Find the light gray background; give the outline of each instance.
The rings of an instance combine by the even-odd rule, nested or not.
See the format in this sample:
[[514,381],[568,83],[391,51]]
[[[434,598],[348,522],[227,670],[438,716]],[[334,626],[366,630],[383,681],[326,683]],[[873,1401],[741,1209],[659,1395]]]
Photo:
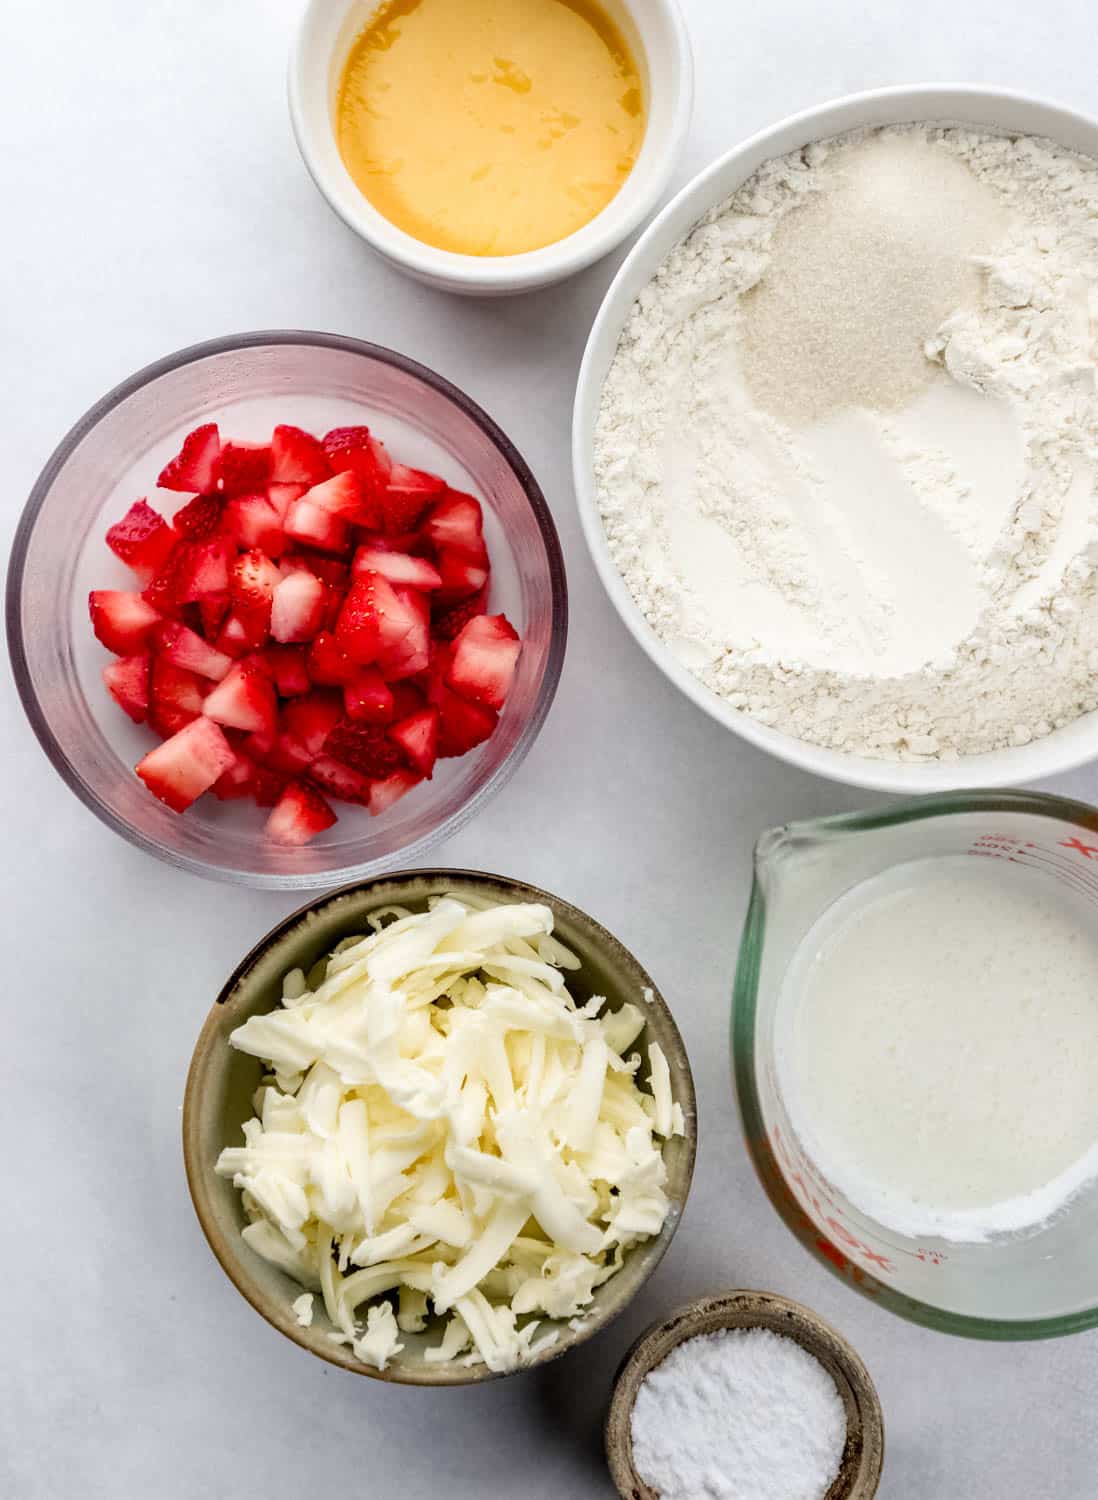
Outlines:
[[[857,806],[864,798],[781,766],[732,738],[668,686],[618,623],[589,563],[575,513],[567,456],[571,396],[586,333],[615,265],[609,262],[548,293],[489,304],[427,292],[382,265],[324,206],[296,157],[284,107],[284,58],[298,0],[0,0],[0,523],[5,551],[26,493],[58,438],[97,396],[145,362],[196,340],[250,328],[286,326],[347,332],[404,350],[465,387],[513,437],[538,474],[557,519],[570,571],[571,649],[555,708],[529,759],[491,808],[438,853],[438,860],[527,877],[592,911],[638,953],[672,1002],[692,1056],[700,1096],[701,1142],[695,1189],[673,1251],[628,1315],[595,1343],[541,1372],[450,1394],[386,1388],[314,1362],[261,1323],[221,1274],[203,1242],[183,1185],[178,1114],[186,1065],[205,1010],[234,962],[296,899],[205,884],[174,872],[121,843],[75,801],[45,761],[2,674],[3,872],[9,969],[0,1042],[0,1291],[0,1494],[7,1500],[352,1496],[598,1497],[610,1495],[598,1429],[613,1370],[629,1341],[648,1322],[684,1298],[731,1285],[773,1289],[811,1304],[852,1338],[877,1380],[888,1424],[885,1500],[1087,1500],[1098,1492],[1098,1333],[1038,1346],[983,1346],[920,1331],[871,1306],[817,1267],[778,1221],[751,1173],[734,1113],[725,1051],[729,988],[755,836],[774,822]],[[1094,0],[685,1],[698,67],[696,117],[678,183],[757,127],[844,92],[893,82],[974,81],[1028,90],[1098,114]],[[1059,779],[1057,788],[1083,798],[1098,796],[1098,769]]]

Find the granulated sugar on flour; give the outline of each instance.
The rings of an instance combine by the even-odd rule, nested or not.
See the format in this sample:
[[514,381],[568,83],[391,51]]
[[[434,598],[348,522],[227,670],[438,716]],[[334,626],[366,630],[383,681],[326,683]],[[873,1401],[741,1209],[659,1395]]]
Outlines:
[[639,1477],[664,1500],[823,1500],[839,1470],[846,1439],[845,1409],[832,1377],[815,1358],[794,1341],[763,1328],[745,1328],[699,1335],[680,1344],[640,1383],[631,1422],[633,1463]]
[[813,743],[871,757],[932,761],[1026,743],[1098,706],[1098,163],[1049,142],[932,125],[853,133],[768,163],[673,249],[634,305],[606,380],[596,431],[594,476],[611,553],[648,622],[708,687],[758,720]]

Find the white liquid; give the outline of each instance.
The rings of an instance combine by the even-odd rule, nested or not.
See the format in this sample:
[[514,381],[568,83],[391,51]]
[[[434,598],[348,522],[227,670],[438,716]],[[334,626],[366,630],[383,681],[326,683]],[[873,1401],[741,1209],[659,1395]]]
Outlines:
[[801,944],[789,970],[777,1037],[778,1080],[798,1138],[823,1175],[863,1213],[907,1236],[973,1241],[1042,1224],[1098,1174],[1098,905],[1058,880],[1018,864],[959,855],[904,864],[850,891],[820,919]]

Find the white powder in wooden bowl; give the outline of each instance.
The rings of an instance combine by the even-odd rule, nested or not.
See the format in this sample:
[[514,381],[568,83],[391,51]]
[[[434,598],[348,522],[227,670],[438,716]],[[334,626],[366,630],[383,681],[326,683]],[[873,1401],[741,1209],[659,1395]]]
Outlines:
[[792,1340],[760,1327],[701,1334],[678,1345],[640,1384],[632,1415],[633,1464],[639,1477],[664,1500],[823,1500],[838,1472],[846,1439],[845,1409],[832,1377],[812,1355]]

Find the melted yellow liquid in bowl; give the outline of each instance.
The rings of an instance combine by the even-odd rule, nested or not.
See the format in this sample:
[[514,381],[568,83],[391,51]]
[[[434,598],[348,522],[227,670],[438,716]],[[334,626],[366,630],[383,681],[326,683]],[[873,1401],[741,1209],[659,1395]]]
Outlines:
[[617,193],[632,169],[644,136],[644,94],[636,65],[614,23],[588,0],[388,0],[352,45],[339,88],[336,109],[337,140],[343,160],[357,186],[380,213],[415,238],[440,249],[477,256],[512,255],[555,243],[593,219]]

